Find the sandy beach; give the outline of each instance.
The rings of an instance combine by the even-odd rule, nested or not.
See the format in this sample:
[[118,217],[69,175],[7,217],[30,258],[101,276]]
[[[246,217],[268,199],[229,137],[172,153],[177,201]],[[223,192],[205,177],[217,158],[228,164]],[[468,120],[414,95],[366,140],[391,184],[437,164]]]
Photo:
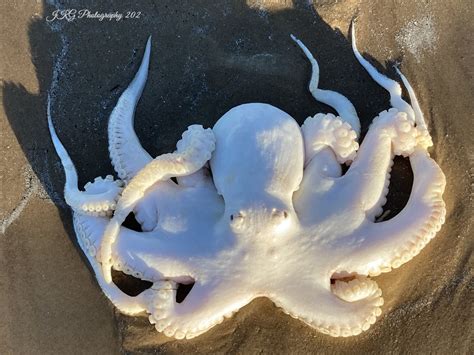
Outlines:
[[[473,258],[474,160],[473,80],[474,46],[472,41],[474,4],[466,0],[382,0],[327,0],[317,1],[261,0],[116,2],[79,1],[69,5],[56,1],[13,1],[0,3],[0,78],[1,82],[0,121],[0,288],[0,354],[59,354],[236,353],[240,354],[275,353],[325,353],[350,354],[373,353],[472,353],[474,346]],[[230,108],[246,102],[266,102],[281,108],[302,124],[308,116],[333,110],[313,99],[307,88],[311,66],[288,35],[296,34],[318,58],[321,72],[320,87],[341,92],[351,100],[360,116],[363,136],[375,115],[389,107],[389,95],[372,81],[353,56],[348,36],[350,23],[356,17],[359,50],[383,73],[396,79],[393,64],[398,63],[416,91],[435,145],[429,152],[446,174],[446,222],[436,237],[413,260],[394,271],[375,277],[385,300],[382,315],[369,331],[352,338],[331,338],[284,314],[267,299],[257,299],[239,311],[235,316],[196,339],[176,341],[157,332],[146,317],[129,317],[119,314],[102,293],[73,235],[71,211],[62,198],[64,175],[48,134],[46,110],[47,96],[51,93],[53,122],[77,169],[81,186],[94,178],[113,173],[107,150],[107,123],[111,110],[137,70],[149,34],[153,40],[148,81],[135,115],[135,129],[144,147],[153,156],[172,151],[185,128],[195,122],[209,128]],[[412,174],[408,160],[399,158],[394,165],[386,210],[390,219],[404,207],[411,190]],[[81,18],[60,18],[55,11],[67,9],[88,10]]]

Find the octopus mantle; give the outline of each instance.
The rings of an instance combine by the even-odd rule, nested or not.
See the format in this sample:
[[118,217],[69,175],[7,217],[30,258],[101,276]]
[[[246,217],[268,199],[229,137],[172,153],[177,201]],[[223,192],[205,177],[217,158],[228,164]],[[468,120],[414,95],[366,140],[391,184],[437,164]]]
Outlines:
[[[109,126],[109,148],[111,160],[120,180],[97,178],[80,192],[77,185],[77,174],[71,159],[54,131],[48,104],[49,127],[54,145],[63,164],[66,178],[65,199],[74,211],[74,224],[79,244],[93,267],[100,287],[114,305],[125,314],[149,313],[150,322],[161,332],[179,339],[200,335],[233,314],[257,297],[267,297],[289,314],[321,332],[334,336],[352,336],[367,330],[381,313],[382,293],[375,281],[368,278],[398,267],[412,258],[434,237],[444,221],[445,211],[442,195],[445,185],[444,174],[426,151],[432,142],[416,97],[406,78],[398,72],[410,96],[411,105],[401,99],[401,85],[379,73],[358,52],[352,30],[354,54],[375,81],[390,92],[392,108],[376,116],[360,148],[358,142],[360,126],[356,111],[350,101],[339,93],[318,88],[319,70],[317,62],[302,42],[292,36],[312,64],[313,71],[309,89],[316,99],[333,107],[339,115],[320,114],[307,118],[301,127],[285,112],[268,104],[254,103],[237,106],[220,118],[212,129],[191,125],[178,143],[176,151],[153,158],[142,148],[133,130],[134,111],[146,82],[151,46],[148,40],[143,60],[136,76],[120,98],[110,117]],[[386,199],[394,155],[408,156],[414,173],[414,181],[409,201],[403,211],[390,220],[376,223]],[[124,294],[112,281],[111,268],[151,282],[153,286],[134,297]],[[138,233],[121,225],[132,211],[143,230]],[[176,302],[177,285],[181,284],[195,283],[183,302]],[[341,164],[350,164],[348,171],[342,175]]]

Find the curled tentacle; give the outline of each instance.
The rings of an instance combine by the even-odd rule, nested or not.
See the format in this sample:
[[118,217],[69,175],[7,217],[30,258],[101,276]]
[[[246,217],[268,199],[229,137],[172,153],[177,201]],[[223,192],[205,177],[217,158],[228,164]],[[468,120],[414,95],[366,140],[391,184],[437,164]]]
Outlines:
[[338,163],[342,164],[353,160],[359,146],[356,140],[357,134],[349,124],[331,114],[318,114],[313,117],[307,118],[303,124],[302,129],[305,145],[305,162],[306,166],[310,162],[311,158],[325,147],[331,147],[335,154]]
[[396,216],[390,220],[379,223],[365,223],[351,236],[347,238],[346,245],[349,246],[345,258],[338,267],[338,271],[354,272],[363,275],[377,275],[383,272],[389,272],[392,268],[396,268],[408,261],[418,254],[421,250],[434,236],[444,222],[446,211],[442,196],[446,183],[444,175],[438,165],[431,159],[423,148],[419,147],[410,156],[410,161],[414,174],[414,181],[411,194],[408,202],[404,209]]
[[350,282],[337,281],[330,290],[320,285],[307,285],[285,289],[283,292],[279,292],[272,298],[276,305],[283,308],[284,312],[304,322],[322,333],[335,337],[345,337],[357,335],[366,330],[376,321],[376,317],[380,315],[383,302],[382,293],[375,281],[360,277]]
[[151,48],[151,36],[147,42],[145,52],[139,69],[136,75],[130,84],[120,97],[110,116],[108,125],[109,147],[110,157],[115,170],[121,179],[128,181],[141,169],[153,159],[144,149],[141,145],[133,127],[134,116],[135,110],[147,80],[148,71]]
[[369,297],[374,294],[380,294],[379,288],[375,281],[369,279],[363,276],[358,275],[353,279],[347,282],[342,280],[335,280],[335,283],[331,285],[331,289],[334,294],[340,298],[348,302],[353,302],[361,300],[365,298]]
[[329,90],[323,90],[318,88],[319,78],[319,67],[318,63],[312,54],[304,44],[292,34],[291,37],[303,51],[310,62],[312,66],[312,74],[309,86],[309,90],[315,99],[332,107],[337,111],[339,115],[345,122],[349,123],[359,137],[360,132],[360,122],[356,111],[353,105],[346,97],[339,93]]
[[93,182],[88,182],[84,187],[84,196],[86,201],[82,206],[82,211],[87,211],[87,214],[103,216],[110,216],[114,210],[123,188],[123,182],[119,180],[114,181],[112,175],[107,175],[105,179],[100,177],[96,177]]
[[97,177],[93,183],[89,183],[85,185],[85,191],[78,190],[78,178],[76,169],[70,157],[65,148],[59,139],[53,125],[51,115],[51,103],[49,95],[48,97],[47,115],[48,117],[48,125],[52,141],[56,151],[61,161],[65,175],[65,179],[64,194],[66,202],[74,211],[91,215],[110,215],[114,209],[121,193],[123,184],[120,180],[114,181],[111,174],[104,179]]
[[393,108],[395,108],[401,112],[406,112],[411,120],[414,121],[415,117],[413,109],[407,102],[403,100],[401,96],[402,90],[398,82],[395,81],[378,72],[375,67],[362,56],[357,48],[355,32],[355,25],[352,21],[351,33],[352,41],[352,47],[355,57],[368,73],[372,79],[389,92],[390,96],[390,102]]
[[177,143],[177,152],[159,156],[152,161],[131,180],[123,192],[121,197],[117,204],[117,208],[114,215],[106,229],[102,241],[101,252],[102,267],[105,279],[109,284],[111,281],[111,256],[112,246],[119,232],[120,226],[131,211],[149,188],[159,181],[162,181],[171,177],[191,174],[203,167],[206,162],[210,159],[211,154],[215,147],[215,140],[211,129],[204,130],[202,126],[192,125],[183,135],[183,139]]

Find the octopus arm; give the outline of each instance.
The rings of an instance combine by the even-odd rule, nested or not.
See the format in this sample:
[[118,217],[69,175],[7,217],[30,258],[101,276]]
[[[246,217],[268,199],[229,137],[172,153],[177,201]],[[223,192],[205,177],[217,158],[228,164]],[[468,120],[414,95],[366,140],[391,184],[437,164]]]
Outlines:
[[[393,155],[392,146],[392,138],[387,130],[390,126],[391,114],[385,111],[385,116],[381,120],[376,119],[369,130],[347,173],[341,177],[337,177],[338,167],[334,165],[331,167],[328,162],[332,160],[333,150],[328,148],[321,150],[318,154],[318,160],[312,160],[306,168],[301,186],[294,197],[295,208],[302,223],[306,226],[316,225],[332,216],[339,218],[341,212],[349,207],[351,211],[357,211],[359,215],[356,219],[363,218],[367,215],[369,219],[374,220],[376,215],[381,212],[380,208],[385,203],[384,199],[388,191],[389,175]],[[334,203],[335,200],[345,200],[343,204]],[[326,164],[322,166],[323,158],[327,158]],[[308,132],[306,123],[304,129]]]
[[334,178],[340,177],[342,170],[340,164],[352,162],[358,147],[357,139],[360,133],[360,122],[356,111],[350,100],[340,93],[330,90],[318,89],[320,72],[318,62],[302,41],[291,35],[291,37],[302,50],[312,65],[312,73],[309,85],[309,90],[315,99],[332,107],[338,112],[338,117],[331,114],[318,114],[313,117],[308,117],[301,128],[303,135],[305,147],[305,170],[302,184],[294,197],[295,207],[301,220],[305,224],[315,224],[321,216],[321,201],[334,184]]
[[119,233],[120,227],[129,213],[133,211],[138,202],[144,197],[146,192],[155,184],[175,176],[189,175],[202,168],[210,158],[215,146],[215,139],[211,129],[204,130],[201,126],[193,125],[183,134],[183,138],[177,144],[177,151],[174,153],[164,154],[156,158],[144,168],[132,179],[124,190],[118,203],[113,217],[105,230],[101,246],[102,267],[105,279],[109,284],[111,281],[111,261],[112,247]]
[[383,303],[382,294],[375,281],[359,277],[347,283],[339,280],[332,287],[316,282],[312,283],[294,285],[283,290],[278,290],[271,298],[277,306],[283,308],[284,312],[306,323],[320,332],[336,337],[357,335],[366,330],[373,324],[381,313],[380,307]]
[[422,145],[425,138],[409,119],[405,113],[393,108],[382,112],[374,120],[362,144],[353,163],[346,174],[340,180],[336,188],[345,190],[351,205],[364,211],[369,219],[373,221],[382,211],[382,207],[386,202],[390,179],[390,174],[394,155],[410,156],[418,145]]
[[446,210],[442,196],[445,186],[445,177],[438,165],[432,160],[424,149],[418,148],[410,157],[410,161],[414,174],[414,181],[409,201],[403,210],[395,217],[387,221],[379,223],[367,223],[345,242],[350,246],[345,260],[339,267],[339,271],[353,272],[364,275],[377,275],[383,272],[389,272],[392,268],[396,268],[408,261],[418,254],[421,250],[434,236],[444,222]]
[[151,36],[148,40],[142,62],[136,75],[130,84],[120,97],[117,104],[110,115],[108,127],[109,147],[110,156],[114,169],[122,180],[129,181],[141,169],[152,160],[150,154],[142,147],[136,134],[133,125],[135,110],[147,80],[147,77],[151,47]]
[[242,307],[249,303],[254,297],[247,287],[240,287],[234,282],[228,284],[222,280],[215,282],[208,282],[206,283],[196,282],[191,291],[182,303],[178,303],[174,302],[176,290],[172,289],[160,293],[160,298],[156,300],[155,305],[148,310],[151,314],[150,321],[155,324],[156,329],[168,336],[180,339],[186,338],[188,339],[193,338],[207,331],[216,325],[222,323],[225,318],[229,318]]
[[378,212],[376,209],[384,204],[383,199],[388,192],[389,181],[393,155],[391,138],[388,134],[384,134],[383,127],[373,124],[370,128],[362,143],[355,159],[348,171],[335,186],[338,191],[343,189],[340,187],[346,186],[347,192],[346,198],[363,211],[367,211],[369,219],[374,219]]
[[[119,236],[112,250],[112,268],[138,278],[150,281],[156,281],[161,279],[185,276],[190,276],[195,267],[190,258],[191,252],[199,253],[197,246],[199,238],[194,231],[188,230],[178,233],[170,233],[161,229],[150,232],[136,232],[125,227],[120,227]],[[85,254],[89,257],[93,257],[96,264],[102,264],[100,249],[105,230],[109,221],[107,218],[75,214],[74,219],[75,228],[78,233],[78,239]],[[102,274],[99,279],[104,279]]]
[[[400,84],[380,73],[360,54],[356,44],[354,23],[352,23],[352,45],[353,51],[358,61],[366,70],[373,80],[389,92],[392,109],[383,112],[375,119],[352,167],[344,180],[353,180],[352,190],[355,192],[356,202],[361,204],[369,219],[374,220],[382,211],[382,207],[385,203],[388,190],[393,155],[410,156],[416,146],[427,149],[432,143],[421,109],[413,89],[404,75],[396,69],[408,91],[413,107],[408,104],[401,96],[402,92]],[[388,136],[391,141],[391,158],[388,152]]]
[[[312,68],[312,73],[309,85],[309,90],[315,99],[335,109],[339,116],[337,117],[331,114],[318,114],[313,117],[308,117],[305,121],[301,129],[303,134],[305,146],[305,166],[312,164],[319,173],[314,178],[329,176],[333,177],[340,176],[341,172],[339,164],[350,162],[353,158],[358,147],[357,140],[360,133],[360,122],[355,108],[348,98],[337,92],[330,90],[323,90],[318,88],[320,71],[318,62],[302,41],[291,35],[291,37],[302,50],[311,64]],[[334,154],[328,154],[327,150],[331,150]]]

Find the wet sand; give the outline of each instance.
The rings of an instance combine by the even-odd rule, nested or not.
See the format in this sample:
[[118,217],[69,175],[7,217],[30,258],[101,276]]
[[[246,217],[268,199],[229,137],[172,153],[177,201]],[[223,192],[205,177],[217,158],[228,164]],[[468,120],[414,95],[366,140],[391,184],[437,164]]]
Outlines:
[[[92,19],[46,22],[57,6],[20,0],[0,4],[0,12],[7,15],[0,25],[2,97],[0,115],[0,143],[3,154],[0,163],[0,269],[1,353],[225,353],[467,353],[474,348],[472,251],[474,182],[473,100],[473,5],[468,1],[321,1],[309,6],[307,1],[203,1],[187,2],[163,1],[143,4],[82,1],[73,8],[109,13],[141,12],[140,18],[112,21]],[[230,319],[194,340],[176,341],[156,332],[145,317],[120,316],[101,293],[75,241],[71,225],[71,215],[62,198],[63,174],[48,135],[46,119],[47,91],[53,92],[53,116],[57,130],[77,167],[81,184],[112,172],[107,150],[107,119],[115,103],[139,65],[146,38],[152,33],[153,45],[149,79],[135,116],[136,131],[146,149],[154,156],[172,150],[181,133],[192,123],[210,126],[231,107],[247,102],[268,102],[289,113],[301,124],[307,116],[331,110],[313,100],[307,89],[310,66],[288,36],[295,33],[315,54],[321,66],[321,87],[342,92],[353,102],[361,119],[363,134],[377,113],[389,107],[388,95],[376,85],[356,62],[347,39],[350,20],[356,16],[359,49],[382,71],[395,79],[391,63],[398,62],[416,90],[435,144],[430,152],[446,174],[447,221],[436,237],[416,258],[393,272],[375,278],[384,293],[383,314],[369,331],[353,338],[330,338],[281,313],[268,299],[257,299]],[[400,158],[395,166],[387,208],[393,215],[402,209],[410,191],[411,173],[407,162]]]

